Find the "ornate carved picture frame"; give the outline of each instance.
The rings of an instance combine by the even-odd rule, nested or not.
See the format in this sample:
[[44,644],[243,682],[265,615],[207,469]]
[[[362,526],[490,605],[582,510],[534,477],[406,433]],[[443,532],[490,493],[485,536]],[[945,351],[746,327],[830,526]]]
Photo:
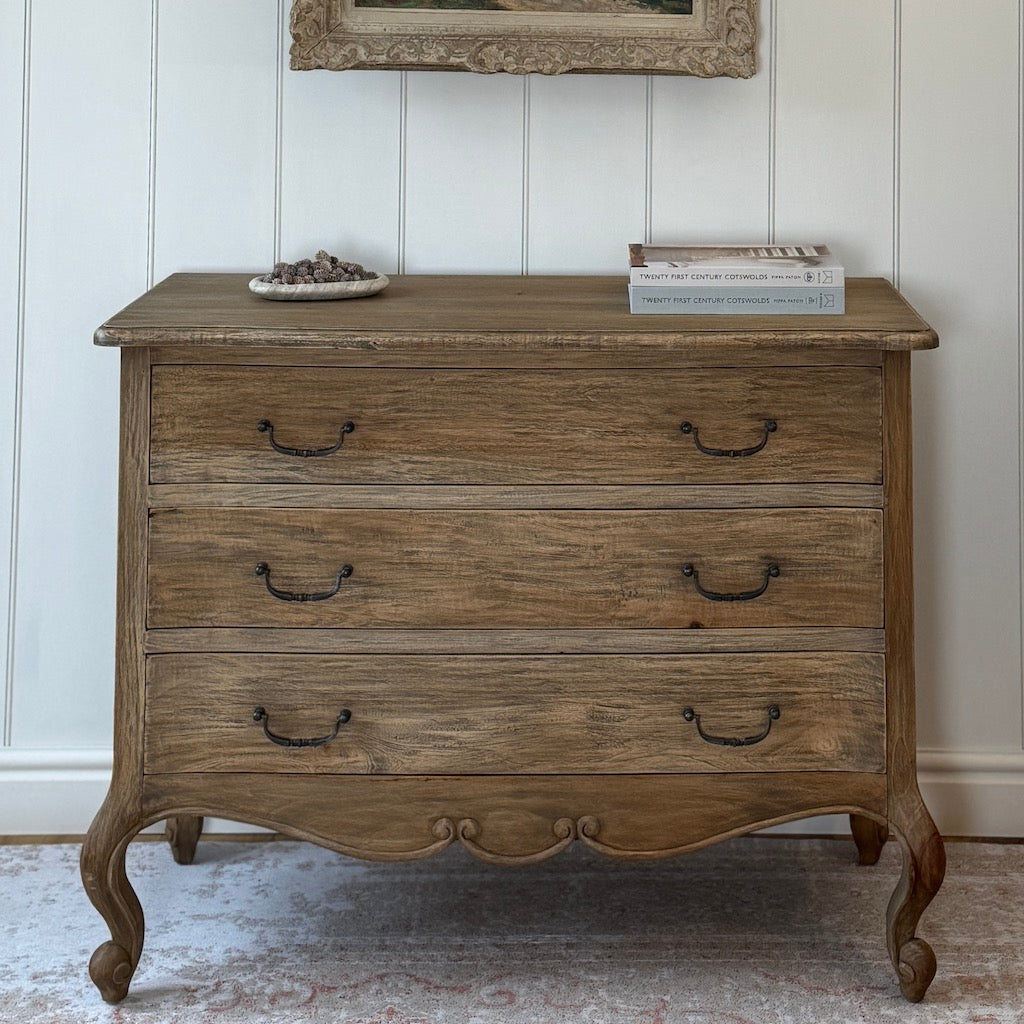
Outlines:
[[297,70],[362,68],[556,74],[568,72],[695,75],[746,78],[755,74],[756,0],[476,0],[293,0],[291,15],[291,68]]

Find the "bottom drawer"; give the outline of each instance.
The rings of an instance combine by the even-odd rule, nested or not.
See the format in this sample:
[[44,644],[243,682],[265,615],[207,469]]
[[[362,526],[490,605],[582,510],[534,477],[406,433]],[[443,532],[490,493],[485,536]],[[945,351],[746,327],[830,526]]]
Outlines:
[[145,772],[244,772],[362,774],[589,774],[823,770],[881,772],[885,763],[884,658],[862,653],[791,653],[740,655],[443,656],[347,656],[157,655],[147,659]]

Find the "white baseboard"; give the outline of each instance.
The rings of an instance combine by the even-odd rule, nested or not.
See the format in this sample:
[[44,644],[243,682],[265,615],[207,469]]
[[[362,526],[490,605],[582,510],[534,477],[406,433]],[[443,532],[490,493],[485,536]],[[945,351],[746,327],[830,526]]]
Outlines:
[[[109,749],[51,750],[6,748],[0,751],[0,835],[79,835],[86,831],[107,790],[112,765]],[[994,753],[979,751],[920,751],[918,761],[920,786],[927,804],[942,834],[951,836],[1024,837],[1024,752]],[[848,833],[848,821],[840,815],[800,820],[771,830],[778,833],[799,834]],[[208,823],[207,831],[247,833],[264,831],[254,826],[214,819]]]

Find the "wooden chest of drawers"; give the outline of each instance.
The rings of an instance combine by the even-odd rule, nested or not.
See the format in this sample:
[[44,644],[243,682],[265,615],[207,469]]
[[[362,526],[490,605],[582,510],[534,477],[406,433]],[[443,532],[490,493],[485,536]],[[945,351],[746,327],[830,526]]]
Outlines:
[[113,937],[96,951],[89,970],[107,1001],[123,999],[142,951],[143,914],[124,871],[124,849],[141,827],[165,818],[176,860],[191,861],[204,814],[252,822],[370,860],[426,857],[455,842],[497,865],[536,862],[579,840],[607,854],[640,860],[674,854],[775,823],[820,813],[848,812],[863,863],[875,860],[890,830],[902,844],[905,868],[886,921],[889,950],[905,996],[920,1000],[935,971],[934,955],[914,929],[943,878],[943,847],[918,791],[915,772],[910,457],[910,350],[935,346],[935,335],[883,280],[851,280],[845,317],[630,317],[621,278],[397,278],[380,297],[347,303],[266,303],[249,295],[242,275],[174,275],[99,329],[97,343],[122,346],[122,412],[115,766],[111,789],[82,849],[83,880]]

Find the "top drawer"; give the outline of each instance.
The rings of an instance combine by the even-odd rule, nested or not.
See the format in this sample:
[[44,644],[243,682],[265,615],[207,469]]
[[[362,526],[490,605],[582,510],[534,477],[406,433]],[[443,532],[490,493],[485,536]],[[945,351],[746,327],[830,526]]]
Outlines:
[[881,479],[881,372],[875,367],[649,370],[427,370],[306,367],[159,365],[153,368],[150,477],[153,483],[206,482],[446,484],[835,483],[879,483]]

